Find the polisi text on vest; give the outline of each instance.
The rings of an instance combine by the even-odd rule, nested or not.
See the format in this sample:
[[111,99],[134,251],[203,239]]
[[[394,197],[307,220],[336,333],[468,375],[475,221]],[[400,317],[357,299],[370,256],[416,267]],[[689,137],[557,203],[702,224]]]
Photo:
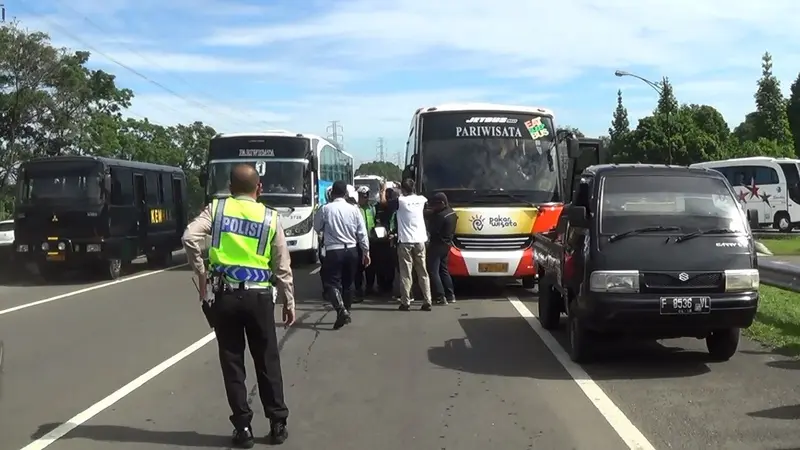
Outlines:
[[226,232],[230,232],[235,234],[253,238],[257,238],[261,236],[263,224],[258,222],[248,221],[248,220],[229,217],[225,216],[222,220],[221,231]]

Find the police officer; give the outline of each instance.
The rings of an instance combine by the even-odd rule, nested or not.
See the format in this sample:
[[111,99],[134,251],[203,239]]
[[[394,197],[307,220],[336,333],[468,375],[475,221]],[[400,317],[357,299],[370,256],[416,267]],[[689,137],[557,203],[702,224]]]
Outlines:
[[[359,210],[365,223],[367,234],[370,240],[370,248],[374,250],[375,246],[374,237],[374,231],[376,224],[376,209],[369,201],[370,190],[368,186],[361,186],[357,189],[358,197],[358,204]],[[373,259],[373,263],[368,266],[363,266],[363,254],[359,247],[359,264],[355,279],[355,285],[357,296],[362,299],[366,294],[372,293],[376,277],[374,260],[372,253],[369,258]],[[364,286],[364,281],[366,281],[366,289]]]
[[324,233],[325,267],[323,274],[323,297],[336,309],[337,315],[333,328],[338,330],[351,321],[350,310],[353,298],[353,284],[358,264],[358,253],[356,246],[361,248],[363,256],[363,263],[366,267],[370,264],[369,253],[369,243],[365,224],[357,206],[348,203],[348,185],[343,181],[335,181],[332,188],[333,201],[325,205],[314,218],[314,228],[317,233]]
[[[183,242],[189,262],[200,281],[199,286],[201,300],[206,299],[209,289],[215,294],[212,309],[222,371],[228,401],[232,411],[230,419],[235,429],[232,440],[235,447],[250,448],[255,444],[251,423],[253,412],[247,402],[248,393],[245,387],[245,335],[254,361],[258,389],[265,413],[270,421],[270,441],[274,444],[282,444],[288,437],[287,425],[288,411],[285,401],[274,314],[275,298],[273,283],[277,286],[277,297],[283,301],[283,320],[287,327],[295,322],[293,282],[289,252],[277,212],[255,201],[262,190],[259,175],[252,166],[240,164],[233,167],[230,173],[230,198],[216,199],[188,226],[183,236]],[[208,271],[204,266],[199,248],[209,233],[211,237]]]

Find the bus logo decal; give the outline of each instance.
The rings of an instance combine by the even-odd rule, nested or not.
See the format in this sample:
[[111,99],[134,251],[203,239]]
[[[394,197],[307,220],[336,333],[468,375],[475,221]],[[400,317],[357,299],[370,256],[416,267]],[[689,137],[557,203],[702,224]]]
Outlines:
[[484,217],[478,214],[471,217],[471,222],[472,226],[475,231],[481,231],[484,227]]

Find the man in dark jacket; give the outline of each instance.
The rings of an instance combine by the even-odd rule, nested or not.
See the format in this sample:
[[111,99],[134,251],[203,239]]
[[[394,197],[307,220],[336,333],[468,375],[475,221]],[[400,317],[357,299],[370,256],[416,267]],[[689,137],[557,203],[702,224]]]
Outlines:
[[446,195],[441,192],[434,194],[429,204],[432,211],[428,219],[429,243],[427,253],[427,266],[430,279],[432,295],[437,304],[445,305],[456,301],[454,291],[453,282],[448,269],[449,250],[452,245],[457,223],[457,216],[449,205]]

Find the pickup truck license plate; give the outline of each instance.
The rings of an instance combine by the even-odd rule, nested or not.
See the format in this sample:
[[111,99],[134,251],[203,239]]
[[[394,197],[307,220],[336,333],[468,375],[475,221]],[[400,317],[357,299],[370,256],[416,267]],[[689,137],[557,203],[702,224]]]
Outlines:
[[710,313],[710,297],[661,297],[660,302],[660,313],[663,315],[681,315],[704,314]]
[[478,269],[479,273],[499,273],[508,272],[508,263],[478,263]]
[[46,260],[49,261],[65,261],[65,256],[66,255],[57,253],[55,254],[49,254],[46,256]]

